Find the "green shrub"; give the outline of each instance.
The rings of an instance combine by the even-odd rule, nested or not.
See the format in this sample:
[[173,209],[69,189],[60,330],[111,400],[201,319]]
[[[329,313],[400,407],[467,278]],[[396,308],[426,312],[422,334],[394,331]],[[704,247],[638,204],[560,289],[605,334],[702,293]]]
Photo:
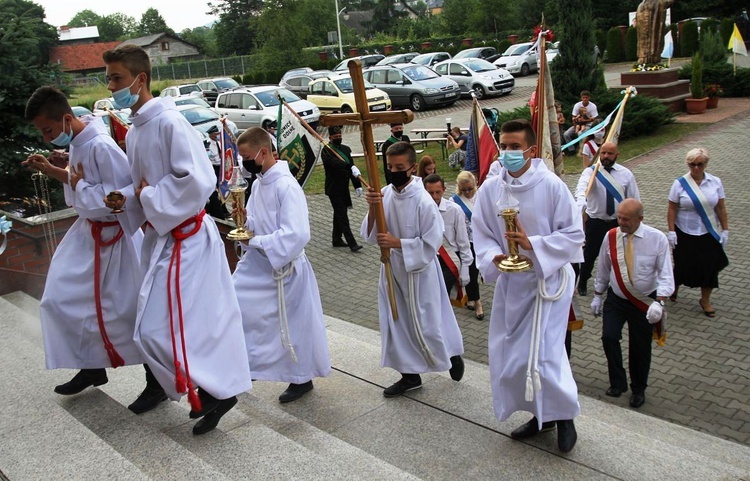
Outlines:
[[601,29],[597,29],[595,32],[596,45],[598,46],[600,52],[604,52],[606,50],[607,38],[607,34]]
[[704,66],[716,63],[725,63],[728,55],[728,51],[725,44],[722,43],[720,35],[715,31],[701,29],[700,48],[700,54]]
[[[738,68],[736,76],[732,65],[728,63],[719,64],[705,65],[703,69],[703,80],[704,84],[719,84],[724,90],[724,97],[750,97],[750,68]],[[692,75],[692,63],[688,63],[681,68],[678,75],[682,79],[690,79]]]
[[700,33],[701,41],[704,34],[706,32],[716,33],[719,27],[719,23],[716,19],[712,18],[708,18],[701,23],[700,28]]
[[[674,113],[657,99],[648,95],[640,94],[629,98],[626,106],[620,133],[620,140],[623,140],[654,132],[660,127],[674,122]],[[603,118],[614,109],[623,97],[619,90],[605,90],[592,93],[592,101],[596,103],[600,118]]]
[[729,41],[732,34],[733,33],[734,21],[732,18],[726,18],[721,21],[719,28],[719,31],[722,43],[724,47],[728,46]]
[[637,28],[632,26],[627,29],[626,33],[625,46],[625,61],[635,62],[638,58],[638,37]]
[[702,63],[699,52],[693,56],[692,66],[691,89],[691,94],[692,98],[697,99],[704,98],[703,81],[703,76]]
[[683,24],[681,38],[680,37],[681,52],[682,56],[688,57],[688,56],[692,57],[699,49],[699,44],[698,27],[696,23],[692,21],[688,21]]
[[673,58],[681,57],[681,51],[679,37],[679,28],[678,24],[670,24],[670,30],[672,34],[673,46]]
[[622,44],[622,38],[620,29],[617,27],[612,27],[607,33],[607,45],[605,58],[607,62],[614,63],[623,61],[624,55]]
[[497,125],[500,126],[505,122],[512,120],[518,119],[522,119],[531,120],[531,116],[530,107],[527,105],[515,108],[514,110],[500,112],[498,116]]
[[509,39],[504,39],[498,42],[497,50],[501,55],[503,53],[512,45]]

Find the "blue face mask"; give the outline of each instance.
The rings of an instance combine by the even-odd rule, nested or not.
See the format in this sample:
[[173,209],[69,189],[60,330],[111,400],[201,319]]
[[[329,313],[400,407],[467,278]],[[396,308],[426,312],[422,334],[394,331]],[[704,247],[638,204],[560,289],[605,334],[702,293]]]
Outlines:
[[60,147],[65,147],[69,145],[73,138],[73,133],[72,124],[70,127],[70,131],[65,133],[65,119],[63,116],[62,129],[59,135],[54,139],[50,141],[53,145]]
[[117,91],[112,94],[115,106],[118,109],[130,108],[132,106],[137,102],[139,98],[140,88],[136,94],[132,94],[129,89],[134,85],[137,80],[137,76],[129,87],[124,88]]
[[527,164],[523,154],[532,148],[530,147],[524,151],[516,150],[501,150],[498,159],[501,163],[509,172],[514,173],[522,169]]

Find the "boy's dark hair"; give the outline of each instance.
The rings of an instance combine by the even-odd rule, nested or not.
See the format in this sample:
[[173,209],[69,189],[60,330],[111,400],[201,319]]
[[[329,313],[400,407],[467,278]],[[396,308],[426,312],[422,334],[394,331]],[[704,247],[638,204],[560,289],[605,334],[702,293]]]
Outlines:
[[64,93],[53,86],[43,86],[36,89],[27,102],[25,110],[25,120],[32,121],[40,115],[42,115],[51,120],[61,120],[65,114],[73,114],[72,110]]
[[152,72],[150,59],[147,53],[139,46],[132,44],[123,44],[114,49],[105,51],[102,55],[103,60],[105,64],[120,62],[134,77],[141,73],[146,73],[147,78],[146,83],[147,88],[150,88],[151,82],[151,74]]
[[429,175],[423,179],[423,184],[431,184],[435,183],[440,182],[443,188],[445,188],[445,185],[444,180],[440,175],[436,174],[431,174]]
[[417,155],[415,150],[413,146],[407,142],[401,141],[393,144],[387,149],[386,153],[386,157],[389,157],[399,155],[406,155],[410,166],[416,164],[417,160]]
[[524,132],[528,146],[536,145],[536,135],[529,120],[523,119],[515,119],[503,123],[501,127],[501,133],[507,133]]
[[586,96],[591,97],[590,91],[586,90],[582,90],[580,95],[581,97]]

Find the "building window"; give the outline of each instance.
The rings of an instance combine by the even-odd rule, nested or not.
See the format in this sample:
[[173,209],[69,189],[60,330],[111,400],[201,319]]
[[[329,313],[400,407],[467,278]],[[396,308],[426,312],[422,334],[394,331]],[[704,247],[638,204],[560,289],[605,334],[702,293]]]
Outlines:
[[161,42],[161,50],[164,51],[168,51],[169,49],[169,42]]

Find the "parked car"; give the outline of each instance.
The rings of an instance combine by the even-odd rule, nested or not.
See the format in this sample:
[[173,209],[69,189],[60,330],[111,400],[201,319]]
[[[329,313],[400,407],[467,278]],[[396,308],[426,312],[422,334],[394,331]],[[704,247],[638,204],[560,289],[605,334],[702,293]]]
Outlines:
[[195,96],[185,96],[183,97],[176,97],[173,99],[176,105],[197,105],[206,108],[212,108],[203,98]]
[[109,128],[110,118],[110,113],[111,113],[128,126],[132,123],[129,114],[123,110],[112,110],[110,111],[96,111],[91,115],[102,118],[105,125]]
[[[310,85],[307,100],[315,104],[322,110],[338,110],[342,112],[355,112],[356,108],[352,80],[349,75],[339,75],[328,78],[315,80]],[[389,110],[392,105],[391,101],[387,93],[377,88],[365,80],[366,95],[370,111],[378,111]]]
[[[120,110],[115,106],[114,99],[111,97],[103,99],[95,101],[93,107],[93,112],[113,110]],[[129,115],[131,111],[130,108],[121,109]]]
[[372,66],[376,64],[386,56],[379,54],[373,54],[371,55],[367,55],[345,59],[341,62],[333,69],[335,72],[348,71],[348,61],[358,59],[362,62],[362,69]]
[[296,76],[302,74],[310,73],[314,71],[312,68],[308,67],[301,67],[299,68],[295,68],[291,69],[284,73],[281,80],[283,80],[289,77]]
[[411,62],[417,64],[421,64],[430,67],[442,61],[452,59],[451,55],[447,52],[433,52],[429,53],[421,54],[412,59]]
[[474,58],[483,59],[489,62],[492,62],[497,59],[499,55],[494,47],[477,47],[473,48],[465,49],[457,53],[453,58],[456,59],[465,59]]
[[[220,114],[211,109],[195,105],[186,104],[177,106],[177,109],[201,135],[203,137],[207,136],[208,130],[215,125],[218,129],[222,129]],[[227,125],[230,131],[235,136],[239,135],[239,131],[238,126],[228,118]]]
[[92,115],[92,111],[85,107],[79,106],[72,106],[71,108],[73,112],[73,114],[77,117],[79,117],[87,115]]
[[233,79],[224,77],[225,78],[219,78],[200,80],[197,84],[203,92],[204,99],[212,106],[214,106],[219,93],[239,87],[241,85]]
[[376,65],[388,65],[400,63],[408,63],[412,61],[412,59],[419,55],[415,52],[410,52],[410,53],[390,55],[380,60]]
[[[547,62],[550,63],[556,58],[560,55],[559,46],[559,42],[548,43],[548,47],[546,50],[546,54]],[[595,63],[599,62],[601,58],[601,54],[598,46],[594,45],[593,55],[593,59]]]
[[159,97],[176,97],[192,95],[193,96],[197,96],[203,98],[204,96],[202,89],[196,84],[184,84],[182,85],[172,86],[164,88],[160,93]]
[[449,78],[442,77],[430,68],[420,65],[404,63],[388,65],[377,65],[366,70],[363,75],[366,80],[377,88],[386,92],[394,106],[403,106],[408,107],[415,111],[421,111],[433,106],[448,106],[456,102],[460,97],[460,91],[457,83]]
[[463,94],[468,95],[473,91],[480,100],[486,96],[507,94],[511,93],[515,85],[515,79],[508,71],[500,68],[491,63],[481,59],[455,59],[438,63],[434,68],[436,72],[457,82]]
[[279,82],[279,86],[287,89],[304,99],[307,97],[309,90],[309,83],[316,79],[336,75],[338,75],[329,70],[320,70],[307,73],[297,74],[283,79]]
[[279,100],[276,96],[276,92],[312,127],[316,129],[320,115],[320,109],[312,103],[302,99],[293,93],[282,87],[266,85],[253,87],[242,87],[226,92],[220,93],[217,98],[215,110],[218,114],[226,117],[236,123],[238,128],[243,131],[251,127],[266,127],[268,123],[277,120]]
[[532,72],[538,71],[537,50],[534,46],[536,44],[529,42],[513,44],[497,59],[493,63],[498,67],[503,68],[513,74],[518,74],[525,76]]

